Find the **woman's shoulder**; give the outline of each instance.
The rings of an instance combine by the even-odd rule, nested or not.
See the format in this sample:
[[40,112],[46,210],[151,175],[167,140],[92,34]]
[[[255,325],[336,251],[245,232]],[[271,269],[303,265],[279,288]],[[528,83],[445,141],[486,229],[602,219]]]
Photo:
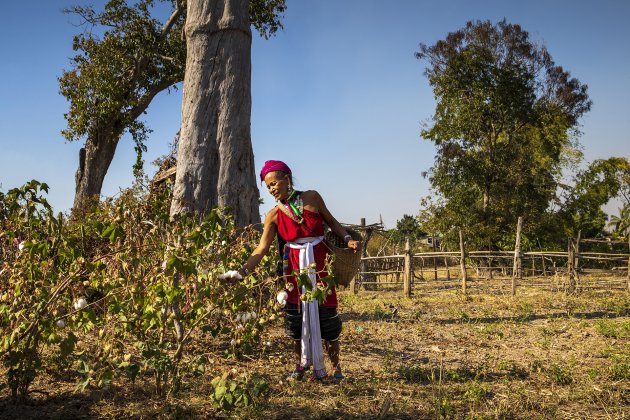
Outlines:
[[314,190],[310,190],[308,191],[304,191],[301,195],[302,200],[304,207],[304,209],[312,212],[319,213],[322,207],[324,207],[323,200],[318,192]]
[[312,199],[313,200],[317,200],[321,199],[321,197],[319,193],[315,190],[306,190],[308,191],[303,191],[301,194],[302,200],[305,201]]
[[277,222],[278,207],[276,204],[276,206],[269,210],[266,215],[265,218],[265,223],[270,223],[268,222],[275,223]]

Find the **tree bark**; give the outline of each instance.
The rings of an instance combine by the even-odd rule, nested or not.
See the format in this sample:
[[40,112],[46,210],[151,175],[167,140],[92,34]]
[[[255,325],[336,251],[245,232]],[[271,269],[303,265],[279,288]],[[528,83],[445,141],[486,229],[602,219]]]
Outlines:
[[483,200],[483,205],[482,209],[485,214],[488,210],[490,202],[490,182],[486,180],[484,185]]
[[91,199],[95,197],[99,199],[104,178],[113,159],[117,145],[122,133],[113,133],[112,130],[103,130],[89,136],[86,141],[85,147],[80,149],[79,160],[79,166],[76,172],[75,177],[76,186],[73,206],[73,210],[77,210],[81,208]]
[[183,89],[182,120],[174,194],[171,206],[171,216],[183,212],[204,215],[216,207],[231,207],[237,227],[260,222],[258,207],[259,197],[254,168],[254,160],[250,132],[251,96],[251,37],[248,0],[221,0],[210,2],[203,0],[189,0],[185,30],[187,42],[187,58]]

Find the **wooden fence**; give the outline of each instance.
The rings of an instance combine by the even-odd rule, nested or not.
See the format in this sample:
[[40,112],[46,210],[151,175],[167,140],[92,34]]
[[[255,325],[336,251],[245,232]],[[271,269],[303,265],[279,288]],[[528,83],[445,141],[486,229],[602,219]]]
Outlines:
[[384,256],[364,256],[361,260],[361,269],[350,286],[356,294],[359,289],[374,290],[389,288],[402,288],[405,295],[410,296],[413,290],[428,292],[444,289],[460,288],[466,294],[468,288],[495,288],[505,289],[507,293],[515,294],[517,287],[543,287],[548,289],[570,293],[591,288],[613,288],[630,290],[630,253],[608,252],[590,252],[586,250],[580,250],[580,244],[605,241],[591,240],[569,239],[567,251],[539,251],[521,252],[518,238],[514,251],[469,251],[465,249],[463,237],[460,235],[460,252],[429,252],[413,253],[407,240],[404,254]]

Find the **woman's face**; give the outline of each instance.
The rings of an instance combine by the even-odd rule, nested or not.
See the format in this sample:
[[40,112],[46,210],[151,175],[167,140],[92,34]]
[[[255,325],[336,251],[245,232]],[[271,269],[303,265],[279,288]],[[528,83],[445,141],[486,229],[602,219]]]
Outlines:
[[282,172],[277,171],[268,173],[264,178],[264,181],[267,187],[269,192],[277,201],[284,200],[288,198],[290,189],[290,185],[289,176]]

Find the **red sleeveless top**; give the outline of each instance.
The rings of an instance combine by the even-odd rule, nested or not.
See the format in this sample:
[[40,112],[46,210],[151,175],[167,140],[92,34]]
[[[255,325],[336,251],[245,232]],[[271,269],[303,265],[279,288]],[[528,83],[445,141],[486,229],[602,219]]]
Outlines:
[[[277,225],[278,233],[281,238],[289,242],[294,241],[300,238],[324,236],[323,220],[319,213],[310,211],[306,209],[303,210],[303,223],[299,225],[277,207]],[[294,286],[292,291],[288,292],[288,302],[296,305],[299,301],[299,296],[296,278],[291,274],[294,270],[299,272],[299,249],[294,249],[290,248],[287,272],[286,278],[288,282],[292,283]],[[328,275],[324,270],[328,248],[322,241],[313,248],[315,259],[318,279],[325,277]],[[336,288],[332,287],[332,294],[327,297],[322,306],[337,307],[337,303]]]

